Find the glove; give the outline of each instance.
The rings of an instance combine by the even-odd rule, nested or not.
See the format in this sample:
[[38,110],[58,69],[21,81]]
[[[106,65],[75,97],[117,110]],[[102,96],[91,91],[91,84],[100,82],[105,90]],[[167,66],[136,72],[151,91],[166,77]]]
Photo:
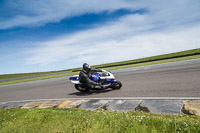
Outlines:
[[106,71],[102,69],[102,72],[106,72]]

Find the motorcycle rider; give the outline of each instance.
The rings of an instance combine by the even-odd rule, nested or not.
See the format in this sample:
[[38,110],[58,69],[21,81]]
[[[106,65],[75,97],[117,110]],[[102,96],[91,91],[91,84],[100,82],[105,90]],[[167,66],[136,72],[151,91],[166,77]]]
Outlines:
[[93,89],[93,88],[98,89],[103,89],[103,85],[102,87],[101,83],[97,83],[91,80],[91,77],[92,73],[97,72],[103,72],[103,71],[99,69],[91,68],[89,64],[85,63],[84,62],[82,69],[79,74],[79,82],[83,84],[87,87]]

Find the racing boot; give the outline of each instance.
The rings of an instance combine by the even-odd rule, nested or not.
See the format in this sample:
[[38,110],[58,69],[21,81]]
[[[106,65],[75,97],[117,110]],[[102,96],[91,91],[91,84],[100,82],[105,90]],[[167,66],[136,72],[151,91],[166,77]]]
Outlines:
[[100,90],[102,89],[102,85],[99,83],[97,83],[93,88],[93,89]]
[[111,84],[107,84],[105,85],[101,85],[102,90],[103,89],[106,89],[110,87]]

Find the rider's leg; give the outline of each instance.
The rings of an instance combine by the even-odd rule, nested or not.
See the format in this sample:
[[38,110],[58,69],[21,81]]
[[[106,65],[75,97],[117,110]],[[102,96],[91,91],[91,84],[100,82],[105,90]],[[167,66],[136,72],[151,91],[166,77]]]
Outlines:
[[97,83],[93,81],[90,81],[89,83],[92,87],[93,88],[98,89],[102,89],[102,87],[100,83]]

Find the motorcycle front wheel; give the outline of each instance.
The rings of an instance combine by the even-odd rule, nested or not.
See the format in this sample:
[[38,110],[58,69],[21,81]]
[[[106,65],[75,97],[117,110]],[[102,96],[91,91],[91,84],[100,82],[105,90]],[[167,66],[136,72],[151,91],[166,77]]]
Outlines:
[[117,81],[115,82],[111,85],[112,90],[113,89],[120,89],[122,87],[122,83],[119,81]]
[[88,92],[89,90],[87,88],[80,84],[75,84],[75,87],[78,91],[83,92]]

